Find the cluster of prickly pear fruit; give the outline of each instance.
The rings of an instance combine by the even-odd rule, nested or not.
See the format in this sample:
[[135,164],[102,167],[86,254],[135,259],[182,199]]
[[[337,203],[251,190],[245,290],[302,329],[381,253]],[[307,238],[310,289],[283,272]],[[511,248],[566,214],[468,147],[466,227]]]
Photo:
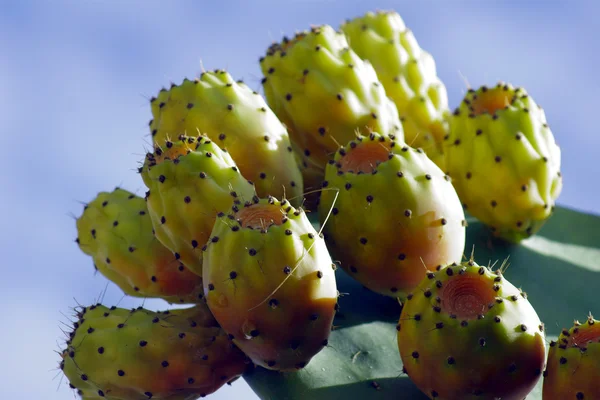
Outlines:
[[[333,264],[323,239],[315,230],[302,209],[294,209],[287,199],[280,202],[271,196],[261,200],[255,193],[253,184],[244,177],[228,152],[205,136],[191,137],[181,135],[174,141],[167,139],[147,155],[139,171],[148,188],[145,200],[121,189],[99,195],[85,207],[84,215],[77,221],[78,243],[84,252],[93,256],[98,269],[127,293],[147,297],[161,297],[168,301],[201,303],[190,311],[170,310],[161,315],[142,310],[106,310],[98,306],[89,307],[86,317],[80,315],[62,356],[69,360],[60,364],[73,386],[86,399],[98,396],[121,400],[144,398],[193,399],[211,393],[240,373],[240,354],[257,365],[277,370],[302,369],[327,343],[337,305],[337,290]],[[203,328],[197,342],[182,339],[194,333],[182,325],[183,318],[201,312]],[[86,338],[91,333],[117,350],[103,364],[94,349],[106,347]],[[146,356],[139,352],[151,342],[157,345]],[[115,376],[108,371],[116,364],[124,364]],[[198,327],[199,322],[191,321],[191,328]]]
[[322,192],[319,212],[326,239],[333,256],[340,261],[343,269],[368,288],[385,295],[403,298],[424,278],[427,271],[446,264],[461,261],[465,245],[465,231],[466,221],[461,204],[449,179],[420,149],[415,149],[379,134],[373,133],[367,137],[359,136],[339,149],[327,167],[323,184],[327,190]]
[[[169,302],[200,303],[196,307],[207,319],[202,323],[191,321],[189,327],[182,325],[188,311],[171,310],[161,314],[145,310],[104,309],[99,305],[84,309],[67,343],[61,366],[71,384],[84,399],[104,397],[117,400],[148,398],[190,400],[212,393],[225,383],[240,375],[246,359],[273,370],[302,369],[327,343],[337,305],[335,268],[322,236],[313,228],[302,208],[294,209],[291,202],[301,203],[302,179],[285,128],[260,96],[221,71],[161,92],[152,102],[154,119],[151,123],[154,145],[138,170],[148,190],[144,199],[122,189],[109,193],[102,192],[86,206],[82,217],[77,220],[78,244],[83,251],[94,258],[96,268],[128,294],[140,297],[161,298]],[[259,183],[258,190],[247,176]],[[196,338],[194,329],[202,325]],[[272,194],[281,195],[281,203]],[[198,135],[189,135],[196,128]]]
[[[346,22],[337,33],[330,25],[318,26],[271,45],[260,61],[265,98],[221,69],[164,89],[151,99],[153,152],[147,154],[139,171],[148,190],[144,199],[122,189],[99,193],[77,221],[79,248],[93,258],[97,270],[131,296],[160,298],[173,303],[198,303],[190,309],[157,312],[141,309],[126,310],[96,305],[80,309],[59,366],[84,399],[194,399],[211,393],[242,374],[249,363],[279,372],[303,369],[328,343],[338,299],[334,258],[346,273],[372,291],[405,301],[398,327],[398,345],[407,375],[428,397],[447,399],[494,398],[522,400],[540,378],[545,362],[544,327],[527,298],[500,274],[471,261],[463,263],[466,223],[463,207],[504,239],[517,242],[537,232],[550,215],[561,189],[560,154],[542,111],[524,90],[506,84],[470,91],[451,117],[445,87],[438,77],[433,57],[421,48],[397,12],[377,12]],[[551,350],[543,394],[549,398],[594,398],[600,389],[588,380],[598,375],[597,331],[592,320],[565,332]],[[300,204],[316,207],[323,235],[314,228]],[[581,357],[582,380],[568,380],[572,358]]]

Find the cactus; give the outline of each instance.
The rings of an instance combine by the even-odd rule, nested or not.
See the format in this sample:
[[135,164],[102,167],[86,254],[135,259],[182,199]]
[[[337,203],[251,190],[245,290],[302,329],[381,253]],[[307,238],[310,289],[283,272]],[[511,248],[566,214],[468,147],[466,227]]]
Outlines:
[[253,204],[242,207],[233,206],[232,213],[216,222],[204,255],[204,287],[207,303],[218,322],[240,348],[256,364],[268,369],[285,371],[304,368],[313,356],[326,346],[337,304],[337,292],[333,264],[323,240],[314,229],[303,211],[294,209],[287,201],[280,202],[271,196],[267,199],[256,199]]
[[160,297],[171,303],[197,303],[203,294],[201,278],[194,274],[176,259],[175,255],[158,241],[152,233],[152,225],[144,199],[125,190],[118,188],[111,192],[102,192],[85,206],[83,214],[76,221],[78,236],[76,241],[83,252],[93,258],[95,268],[116,284],[128,295],[139,297]]
[[274,43],[260,62],[264,76],[263,85],[267,102],[289,129],[291,139],[302,160],[303,173],[305,177],[305,188],[314,189],[320,185],[327,161],[341,143],[346,143],[353,138],[356,131],[368,133],[372,130],[395,136],[400,140],[404,139],[397,109],[387,96],[372,66],[351,50],[343,34],[335,32],[331,26],[324,25],[298,34],[291,40],[286,38],[280,43]]
[[524,292],[520,291],[502,276],[501,269],[492,272],[489,268],[478,266],[472,259],[464,264],[447,266],[438,272],[431,272],[407,298],[403,308],[398,326],[398,345],[406,373],[420,390],[432,398],[455,399],[497,398],[523,400],[537,383],[541,375],[545,360],[545,340],[544,327]]
[[[424,278],[427,271],[462,259],[465,243],[465,217],[458,197],[448,178],[421,150],[397,143],[382,135],[373,133],[368,137],[359,137],[338,150],[334,158],[327,167],[323,186],[327,189],[322,192],[319,212],[327,243],[334,258],[340,260],[342,268],[354,278],[370,289],[385,295],[403,298]],[[330,210],[332,214],[325,225]]]
[[85,399],[133,400],[146,399],[192,400],[212,393],[228,382],[240,376],[247,367],[246,356],[232,344],[213,318],[205,304],[200,304],[189,309],[154,312],[139,308],[130,310],[97,304],[78,309],[76,322],[67,342],[67,346],[62,352],[60,366],[73,388]]
[[223,70],[202,73],[199,79],[193,81],[186,79],[179,85],[173,85],[168,89],[161,90],[157,96],[150,99],[153,118],[150,125],[154,143],[162,146],[167,139],[175,140],[180,134],[192,136],[200,134],[206,135],[222,148],[228,151],[244,176],[255,183],[257,194],[262,197],[269,195],[291,198],[299,204],[302,199],[303,186],[302,177],[295,160],[287,131],[259,94],[240,81],[236,82],[229,73]]
[[515,88],[509,84],[500,83],[492,88],[482,87],[477,90],[470,90],[452,116],[450,135],[446,137],[444,148],[447,172],[450,176],[462,202],[471,214],[490,227],[495,235],[511,242],[517,242],[536,233],[550,216],[562,187],[560,151],[547,124],[544,112],[522,88]]
[[575,399],[579,400],[600,398],[600,321],[596,320],[590,315],[586,322],[582,324],[576,321],[573,327],[568,330],[564,329],[556,342],[551,341],[546,370],[544,372],[543,400]]
[[[339,308],[334,321],[335,330],[331,333],[328,346],[315,357],[305,369],[291,374],[283,374],[258,368],[243,377],[260,399],[301,399],[322,400],[345,399],[394,400],[420,400],[430,398],[417,389],[406,374],[402,373],[403,367],[395,338],[400,309],[396,300],[364,289],[357,281],[338,270],[336,281],[340,293]],[[486,228],[478,221],[470,219],[467,231],[467,249],[474,247],[479,259],[503,259],[510,255],[511,266],[503,274],[514,284],[527,285],[528,298],[543,321],[547,321],[545,330],[547,341],[561,332],[553,321],[566,321],[573,318],[573,309],[592,310],[597,303],[597,292],[593,283],[597,281],[600,265],[596,260],[600,257],[600,251],[597,239],[600,235],[600,217],[558,206],[555,213],[537,239],[526,245],[514,247],[505,242],[489,246]],[[539,379],[533,391],[527,396],[527,400],[541,400],[543,379]],[[402,320],[402,330],[411,321]],[[438,332],[424,332],[425,338]],[[483,395],[478,400],[491,399]],[[439,395],[436,400],[447,399]]]
[[149,190],[146,195],[148,208],[157,238],[180,258],[185,265],[198,275],[202,275],[202,247],[208,239],[217,215],[230,209],[234,203],[240,205],[254,197],[254,186],[242,176],[237,166],[228,153],[206,137],[187,137],[182,135],[176,142],[166,141],[163,146],[157,146],[153,154],[148,153],[143,167],[139,168],[143,179]]
[[433,161],[443,170],[442,142],[449,130],[448,121],[449,117],[447,92],[445,86],[437,76],[436,65],[432,55],[420,47],[411,30],[407,29],[401,16],[395,11],[381,11],[376,13],[371,12],[342,24],[341,28],[346,36],[351,47],[360,57],[369,61],[373,66],[388,95],[396,103],[402,123],[406,142],[413,147],[422,148]]

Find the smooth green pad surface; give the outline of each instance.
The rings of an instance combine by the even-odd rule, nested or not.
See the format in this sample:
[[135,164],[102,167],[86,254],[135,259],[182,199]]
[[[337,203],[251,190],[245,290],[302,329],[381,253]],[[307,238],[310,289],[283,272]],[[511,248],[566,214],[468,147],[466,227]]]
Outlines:
[[[258,368],[244,377],[262,400],[293,400],[297,399],[328,400],[364,398],[377,400],[426,399],[403,372],[396,341],[396,327],[401,307],[393,300],[366,290],[339,269],[336,274],[339,291],[343,294],[339,300],[340,310],[334,322],[336,330],[331,334],[328,347],[318,354],[305,369],[299,372],[282,374]],[[546,326],[547,340],[556,339],[563,326],[571,326],[572,320],[590,311],[600,315],[594,290],[600,282],[600,218],[564,208],[556,208],[555,213],[537,235],[524,241],[519,245],[512,245],[494,240],[488,230],[471,218],[467,230],[467,249],[474,247],[476,261],[480,264],[503,260],[510,255],[510,265],[504,275],[517,287],[521,287],[527,292],[529,300]],[[527,400],[541,400],[542,379],[529,396]]]

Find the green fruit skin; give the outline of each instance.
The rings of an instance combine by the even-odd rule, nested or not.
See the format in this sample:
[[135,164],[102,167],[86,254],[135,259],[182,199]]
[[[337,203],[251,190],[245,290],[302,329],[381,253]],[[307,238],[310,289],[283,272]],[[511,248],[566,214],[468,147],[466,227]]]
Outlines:
[[85,399],[129,400],[148,399],[191,400],[214,392],[226,383],[240,376],[247,369],[247,360],[243,353],[232,344],[213,318],[205,304],[200,304],[188,309],[154,312],[140,308],[131,310],[113,307],[109,308],[99,304],[80,309],[62,357],[60,367],[74,389]]
[[[433,270],[438,266],[461,261],[465,245],[465,216],[456,192],[446,176],[423,152],[373,132],[369,137],[360,137],[340,149],[327,167],[324,186],[319,207],[319,213],[326,240],[333,257],[341,262],[341,266],[348,274],[368,288],[384,295],[403,298],[419,284],[428,270]],[[345,158],[353,156],[353,152],[370,145],[385,146],[389,151],[388,159],[376,166],[376,172],[358,173],[359,171],[340,173],[340,167]]]
[[206,243],[218,214],[227,211],[235,204],[241,204],[252,199],[255,194],[253,184],[242,175],[229,154],[212,141],[205,137],[191,138],[182,136],[183,140],[165,143],[163,150],[155,149],[154,155],[148,155],[141,171],[144,182],[149,189],[146,199],[156,236],[165,246],[175,253],[188,268],[198,275],[202,276],[202,248]]
[[118,188],[111,192],[101,192],[91,202],[86,205],[83,213],[76,221],[78,236],[76,241],[83,252],[93,258],[95,268],[129,295],[137,297],[159,297],[171,303],[197,303],[203,296],[201,278],[193,273],[177,260],[174,254],[160,243],[152,233],[152,224],[144,199],[126,190]]
[[327,161],[341,143],[346,143],[354,138],[356,132],[368,133],[373,130],[403,140],[402,126],[394,103],[389,99],[372,66],[351,50],[343,34],[337,32],[328,24],[298,34],[291,40],[284,38],[283,42],[272,45],[260,62],[261,69],[264,75],[263,86],[268,104],[289,129],[290,137],[301,157],[306,190],[316,189],[322,179]]
[[250,214],[256,209],[266,209],[283,219],[281,225],[271,224],[269,217],[264,218],[264,228],[254,229],[244,226],[246,219],[234,209],[235,216],[221,218],[216,222],[204,258],[204,287],[207,303],[213,314],[225,331],[233,337],[233,342],[256,364],[271,370],[287,371],[304,368],[309,362],[327,343],[337,305],[337,290],[333,264],[324,241],[314,229],[303,211],[294,209],[289,203],[270,198],[259,200],[248,208]]
[[272,195],[281,198],[285,196],[298,206],[302,202],[303,184],[302,177],[294,156],[287,130],[259,94],[240,81],[236,82],[230,74],[223,70],[217,70],[213,72],[205,72],[196,80],[185,79],[180,85],[173,85],[168,89],[161,90],[157,96],[151,99],[151,106],[153,117],[150,126],[154,143],[161,145],[168,139],[174,140],[181,134],[195,136],[199,134],[206,135],[223,149],[227,150],[244,176],[255,183],[257,194],[262,197]]
[[[397,329],[399,350],[407,374],[420,390],[431,398],[447,400],[472,399],[524,399],[537,383],[544,367],[546,350],[544,328],[535,311],[525,296],[497,271],[495,273],[470,261],[459,265],[450,265],[435,273],[430,273],[413,292],[404,305]],[[438,301],[441,291],[453,279],[459,280],[472,279],[480,281],[496,293],[488,306],[483,305],[480,316],[468,320],[448,314],[445,310],[447,300]],[[452,298],[457,304],[469,305],[475,295],[462,285]]]
[[[509,84],[500,83],[492,88],[482,87],[477,90],[470,90],[451,118],[451,132],[444,142],[444,149],[447,171],[463,203],[472,215],[490,227],[496,236],[516,243],[536,233],[550,216],[562,188],[561,166],[561,152],[546,121],[545,113],[522,88],[515,88]],[[486,98],[498,98],[506,108],[501,108],[494,112],[475,113]]]
[[352,48],[359,56],[372,64],[389,97],[393,100],[398,110],[402,123],[406,142],[413,147],[423,149],[434,162],[443,170],[442,140],[449,132],[449,120],[448,97],[446,87],[437,75],[436,64],[431,54],[421,48],[412,31],[408,29],[400,15],[394,11],[369,12],[345,23],[340,26]]
[[569,330],[563,330],[556,343],[551,341],[546,370],[544,373],[543,400],[582,399],[593,399],[600,398],[600,321],[596,320],[591,315],[584,324],[576,322]]

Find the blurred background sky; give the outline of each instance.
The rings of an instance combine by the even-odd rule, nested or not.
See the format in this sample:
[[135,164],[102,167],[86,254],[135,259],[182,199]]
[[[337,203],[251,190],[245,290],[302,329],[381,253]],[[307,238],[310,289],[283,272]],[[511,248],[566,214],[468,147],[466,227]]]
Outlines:
[[[441,78],[447,86],[452,108],[459,103],[466,88],[463,75],[473,87],[503,80],[522,86],[544,107],[553,133],[562,149],[564,188],[558,204],[600,214],[598,104],[600,47],[596,23],[600,7],[595,1],[457,1],[259,0],[255,1],[61,0],[2,2],[0,9],[0,133],[5,152],[0,158],[0,246],[3,255],[0,300],[4,307],[1,330],[0,398],[61,400],[74,398],[65,381],[55,377],[62,337],[59,323],[76,303],[91,304],[105,289],[107,280],[93,274],[92,260],[79,251],[75,243],[75,222],[69,214],[80,215],[83,202],[91,200],[98,191],[110,190],[118,185],[143,195],[143,183],[135,171],[149,143],[147,123],[151,116],[148,100],[164,85],[199,75],[201,61],[206,69],[225,68],[257,90],[261,87],[258,59],[272,41],[314,24],[327,23],[337,27],[342,20],[371,10],[396,8],[423,47],[434,55]],[[214,399],[255,399],[242,380],[210,397]],[[105,303],[130,307],[142,304],[138,299],[124,298],[112,283],[106,290]],[[145,301],[148,308],[165,308],[163,301]]]

